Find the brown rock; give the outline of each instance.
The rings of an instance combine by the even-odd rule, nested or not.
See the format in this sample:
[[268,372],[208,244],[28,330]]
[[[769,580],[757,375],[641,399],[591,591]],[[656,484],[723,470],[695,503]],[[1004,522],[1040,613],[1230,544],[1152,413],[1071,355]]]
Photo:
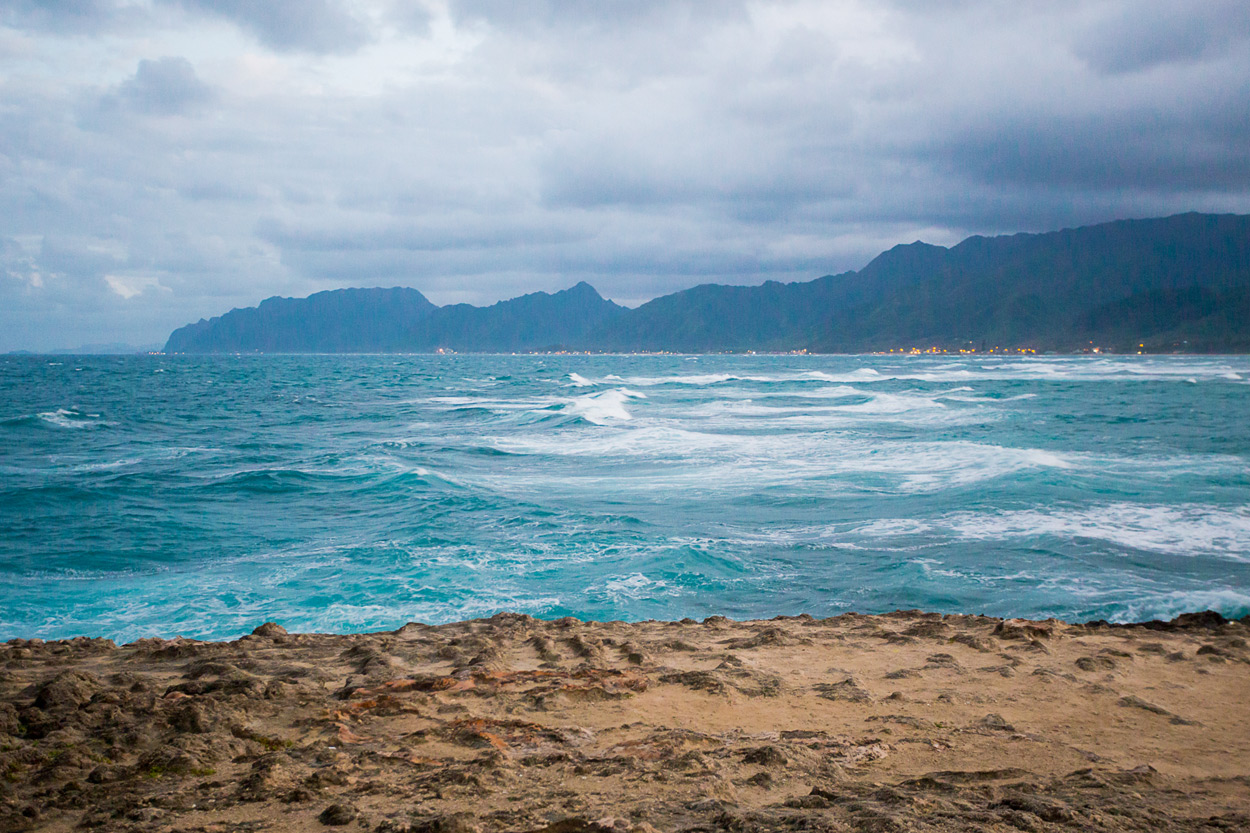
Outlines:
[[814,687],[821,698],[835,701],[868,702],[872,699],[870,694],[851,676],[838,683],[826,683],[818,684]]
[[17,735],[20,731],[20,722],[17,708],[13,704],[5,702],[0,702],[0,735]]
[[990,713],[981,719],[977,724],[980,728],[994,731],[1015,732],[1015,727],[1004,719],[1001,715],[994,713]]
[[1053,627],[1046,623],[1017,619],[1009,619],[1001,622],[994,628],[993,635],[1004,640],[1018,640],[1035,641],[1041,639],[1049,639],[1053,634]]
[[469,813],[462,812],[460,813],[451,813],[413,821],[410,827],[410,833],[479,833],[480,829],[475,816]]
[[281,626],[273,622],[266,622],[253,630],[251,635],[266,638],[271,638],[287,636],[288,632]]
[[745,763],[769,767],[784,767],[788,759],[784,752],[776,746],[769,745],[748,750],[743,757]]
[[41,686],[36,693],[34,704],[37,708],[47,711],[59,709],[78,708],[89,702],[94,694],[103,687],[100,681],[90,674],[75,670],[69,670],[61,673]]
[[1092,657],[1086,656],[1076,659],[1075,664],[1079,669],[1090,672],[1104,670],[1111,670],[1117,667],[1115,661],[1107,656],[1100,656]]
[[216,722],[205,705],[197,702],[190,702],[179,706],[169,716],[170,725],[176,730],[181,732],[201,734],[211,732],[215,727]]
[[330,826],[343,826],[352,822],[357,816],[356,810],[346,805],[336,803],[330,805],[324,809],[318,817],[318,819],[323,825]]

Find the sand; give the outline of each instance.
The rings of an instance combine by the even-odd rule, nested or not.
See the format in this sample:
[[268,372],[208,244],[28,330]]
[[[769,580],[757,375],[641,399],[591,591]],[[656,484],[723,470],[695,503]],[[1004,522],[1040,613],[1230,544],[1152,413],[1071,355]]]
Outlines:
[[1134,626],[1083,625],[902,612],[880,616],[626,623],[545,622],[514,614],[436,627],[412,624],[391,632],[356,635],[294,635],[271,623],[232,643],[145,639],[119,648],[106,640],[12,641],[0,647],[0,830],[269,831],[547,831],[551,833],[653,833],[657,831],[1250,830],[1250,625],[1206,613]]

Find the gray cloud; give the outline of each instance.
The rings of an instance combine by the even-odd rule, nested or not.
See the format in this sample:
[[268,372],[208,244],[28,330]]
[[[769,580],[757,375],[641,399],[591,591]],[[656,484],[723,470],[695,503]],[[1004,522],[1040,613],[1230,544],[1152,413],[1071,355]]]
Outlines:
[[620,32],[623,28],[653,25],[659,22],[672,22],[676,18],[699,21],[701,26],[730,19],[743,19],[747,4],[736,0],[602,0],[594,4],[573,0],[536,0],[520,3],[507,0],[451,0],[452,13],[464,19],[482,21],[501,28],[518,28],[532,32],[573,28]]
[[0,0],[0,25],[16,29],[71,33],[96,33],[104,29],[137,22],[147,15],[139,4],[119,0],[23,0]]
[[117,96],[131,108],[139,112],[162,116],[183,114],[209,101],[213,97],[210,89],[197,77],[194,68],[187,59],[179,57],[166,57],[155,60],[140,60],[135,76],[120,85]]
[[1080,36],[1074,44],[1074,52],[1098,71],[1106,73],[1140,72],[1171,64],[1192,63],[1220,55],[1237,43],[1250,39],[1250,6],[1240,0],[1207,0],[1201,3],[1178,3],[1148,0],[1125,7],[1117,8]]
[[374,36],[367,21],[353,11],[351,5],[341,0],[165,0],[193,10],[230,20],[253,35],[263,44],[278,51],[306,51],[318,53],[351,52],[372,40]]
[[342,285],[411,284],[439,302],[483,302],[587,279],[609,296],[631,303],[705,281],[803,280],[864,265],[876,253],[898,242],[952,243],[970,234],[1036,230],[1189,210],[1250,211],[1250,43],[1241,4],[1068,0],[1043,5],[977,0],[690,2],[529,3],[453,0],[449,7],[398,0],[251,3],[180,0],[48,4],[0,2],[0,350],[111,341],[158,342],[172,327],[276,294],[298,295]]

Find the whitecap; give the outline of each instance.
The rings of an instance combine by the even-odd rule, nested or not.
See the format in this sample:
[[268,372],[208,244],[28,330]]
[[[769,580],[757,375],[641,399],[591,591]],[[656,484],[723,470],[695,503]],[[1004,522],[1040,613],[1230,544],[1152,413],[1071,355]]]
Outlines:
[[604,582],[600,589],[594,586],[587,588],[589,597],[602,596],[616,604],[627,602],[654,598],[658,596],[681,596],[681,591],[662,580],[650,578],[638,571],[628,575],[612,577]]
[[799,378],[809,380],[822,381],[841,384],[846,383],[884,381],[895,377],[885,376],[873,368],[860,368],[848,373],[834,374],[823,371],[813,370],[803,372]]
[[697,374],[662,376],[649,377],[645,376],[633,376],[624,380],[627,384],[647,387],[667,385],[709,386],[718,385],[732,381],[744,381],[762,383],[772,383],[788,381],[786,377],[774,376],[747,376],[725,373],[717,374]]
[[629,399],[646,398],[644,394],[624,388],[618,388],[577,397],[566,406],[568,411],[575,414],[592,423],[602,425],[607,424],[612,421],[626,421],[632,419],[630,412],[625,408],[625,404]]
[[74,408],[67,409],[60,408],[53,412],[43,412],[36,415],[45,422],[62,428],[75,429],[94,428],[112,424],[100,420],[100,414],[87,413]]
[[957,513],[945,519],[946,525],[961,537],[979,540],[1002,540],[1050,536],[1099,540],[1122,547],[1174,555],[1217,555],[1240,561],[1250,561],[1250,506],[1228,508],[1191,504],[1176,506],[1122,503],[1105,504],[1082,509],[1054,510],[1031,509],[1003,512],[992,515],[977,513]]
[[[1223,611],[1227,616],[1236,617],[1250,614],[1250,594],[1229,588],[1197,590],[1181,590],[1158,593],[1135,594],[1136,598],[1129,601],[1106,601],[1112,611],[1104,616],[1114,622],[1138,622],[1151,619],[1171,619],[1181,614],[1207,610]],[[1113,595],[1109,593],[1079,594],[1087,598],[1091,595],[1102,596]],[[1116,590],[1114,596],[1122,596],[1124,592]]]

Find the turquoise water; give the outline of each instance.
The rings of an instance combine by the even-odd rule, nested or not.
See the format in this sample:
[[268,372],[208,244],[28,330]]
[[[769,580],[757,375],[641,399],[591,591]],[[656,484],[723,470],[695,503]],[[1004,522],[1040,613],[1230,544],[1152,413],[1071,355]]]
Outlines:
[[540,616],[630,620],[723,614],[736,618],[908,608],[1069,619],[1139,620],[1209,607],[1234,617],[1250,611],[1250,358],[1027,358],[748,356],[300,356],[296,357],[0,357],[0,637],[150,636],[234,637],[270,619],[292,630],[357,631],[518,611]]

